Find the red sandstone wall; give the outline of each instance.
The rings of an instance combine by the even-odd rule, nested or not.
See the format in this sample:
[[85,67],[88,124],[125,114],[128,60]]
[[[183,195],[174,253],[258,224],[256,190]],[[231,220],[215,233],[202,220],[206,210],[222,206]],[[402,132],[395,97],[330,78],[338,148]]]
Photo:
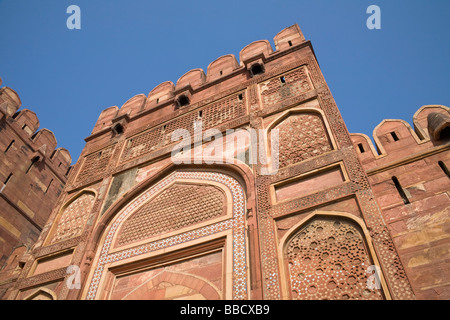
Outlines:
[[16,248],[30,248],[37,240],[67,180],[66,174],[71,164],[71,157],[67,150],[60,148],[56,149],[56,140],[52,132],[46,129],[39,130],[39,121],[35,113],[27,109],[17,111],[20,107],[20,100],[17,94],[6,86],[0,89],[0,230],[0,270],[4,271],[0,277],[0,297],[6,289],[2,284],[11,275],[8,271],[12,271],[19,267],[17,259],[7,260]]
[[[441,106],[424,106],[418,110],[414,116],[414,131],[406,122],[399,120],[386,120],[374,129],[374,139],[380,154],[376,153],[369,138],[363,135],[352,135],[352,139],[367,173],[378,202],[383,211],[383,215],[405,268],[417,298],[422,299],[450,299],[450,287],[448,283],[450,276],[449,254],[450,238],[450,177],[442,167],[450,168],[449,138],[435,140],[430,133],[431,129],[427,120],[427,115],[433,112],[449,115],[449,108]],[[394,183],[392,177],[396,177],[403,192],[403,196]],[[397,140],[392,137],[392,132],[396,133]]]

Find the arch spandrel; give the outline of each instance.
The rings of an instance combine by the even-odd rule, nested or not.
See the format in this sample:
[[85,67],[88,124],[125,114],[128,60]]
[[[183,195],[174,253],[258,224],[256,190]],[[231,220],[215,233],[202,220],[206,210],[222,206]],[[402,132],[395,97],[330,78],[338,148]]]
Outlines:
[[166,235],[184,229],[188,229],[198,224],[203,224],[215,219],[219,219],[226,216],[229,212],[231,208],[227,208],[227,199],[232,195],[225,189],[223,189],[218,185],[193,180],[187,183],[181,180],[177,180],[166,187],[154,196],[148,201],[139,206],[121,225],[114,243],[114,248],[125,246],[157,237],[163,234]]

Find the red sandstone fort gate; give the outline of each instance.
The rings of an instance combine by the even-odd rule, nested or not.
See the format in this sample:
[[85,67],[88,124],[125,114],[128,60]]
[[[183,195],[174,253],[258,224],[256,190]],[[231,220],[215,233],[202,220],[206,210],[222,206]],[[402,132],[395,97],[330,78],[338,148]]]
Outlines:
[[[241,50],[238,61],[233,55],[225,55],[209,64],[206,74],[200,69],[190,70],[175,82],[164,82],[146,94],[135,95],[120,108],[115,106],[104,110],[86,141],[86,145],[33,248],[23,256],[19,272],[11,259],[6,277],[16,277],[4,286],[2,299],[381,299],[448,298],[448,244],[450,173],[449,108],[437,105],[423,106],[413,116],[414,128],[403,120],[384,120],[374,131],[375,147],[367,136],[349,133],[319,67],[310,41],[306,41],[298,26],[294,25],[279,32],[274,39],[275,51],[267,40],[255,41]],[[239,151],[231,163],[217,164],[206,158],[180,165],[173,163],[171,155],[176,142],[170,138],[177,129],[184,129],[191,138],[195,136],[194,123],[201,120],[204,133],[212,128],[225,135],[228,129],[254,130],[263,136]],[[0,101],[7,119],[13,119],[7,110],[17,101],[9,90],[1,89]],[[192,139],[194,151],[208,147],[212,140],[199,147]],[[275,142],[269,137],[276,130],[280,139]],[[263,161],[255,161],[255,149]],[[79,270],[75,275],[67,270]]]

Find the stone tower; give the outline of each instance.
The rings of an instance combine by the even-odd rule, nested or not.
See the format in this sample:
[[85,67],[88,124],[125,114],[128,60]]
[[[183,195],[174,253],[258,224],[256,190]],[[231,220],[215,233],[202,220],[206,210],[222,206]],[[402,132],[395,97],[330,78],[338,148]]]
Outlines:
[[62,148],[56,148],[57,142],[53,133],[47,129],[39,129],[39,121],[35,113],[27,109],[18,110],[22,104],[15,90],[3,86],[0,90],[0,268],[2,272],[0,278],[0,297],[9,288],[20,272],[26,260],[26,255],[38,238],[46,223],[55,204],[63,189],[71,163],[71,157],[68,151]]
[[267,40],[255,41],[242,49],[237,60],[233,54],[225,55],[210,63],[205,73],[200,69],[189,70],[175,82],[162,82],[147,95],[137,94],[121,107],[110,107],[101,113],[80,157],[70,174],[68,182],[15,286],[8,292],[7,299],[302,299],[413,299],[415,295],[360,158],[358,142],[349,133],[319,67],[310,41],[306,41],[297,24],[280,31],[274,38],[275,51]]

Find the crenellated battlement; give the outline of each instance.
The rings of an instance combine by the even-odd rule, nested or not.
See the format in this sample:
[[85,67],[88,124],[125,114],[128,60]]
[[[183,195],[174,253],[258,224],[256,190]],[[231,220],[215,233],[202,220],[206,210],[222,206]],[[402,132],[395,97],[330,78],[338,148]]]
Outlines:
[[438,146],[448,145],[449,141],[449,136],[448,131],[450,127],[450,108],[440,105],[424,105],[413,115],[413,127],[407,122],[403,120],[393,119],[384,119],[373,131],[373,139],[375,146],[367,135],[359,133],[355,133],[351,134],[353,144],[366,170],[400,160],[431,149]]
[[[29,162],[35,161],[43,165],[47,166],[52,173],[61,183],[65,183],[72,160],[70,153],[67,149],[61,147],[57,148],[57,141],[53,132],[45,127],[40,129],[40,123],[36,113],[26,108],[19,110],[21,106],[21,101],[19,95],[13,90],[7,87],[2,87],[0,90],[0,120],[2,124],[0,130],[1,134],[0,147],[5,156],[9,156],[14,157],[12,162],[15,167],[27,166]],[[6,178],[7,172],[1,172],[1,178]],[[6,170],[5,166],[2,171]]]
[[[21,109],[21,101],[19,96],[13,89],[3,86],[0,90],[0,227],[0,270],[9,256],[15,259],[12,252],[17,255],[20,250],[27,252],[37,239],[67,181],[72,161],[69,151],[64,148],[57,148],[57,141],[53,132],[45,128],[40,128],[40,123],[36,113],[26,108]],[[18,251],[13,251],[19,247]]]
[[46,160],[55,172],[61,175],[61,178],[63,178],[71,165],[72,160],[69,151],[63,148],[57,148],[57,141],[54,134],[51,130],[45,128],[39,129],[40,125],[37,115],[32,111],[26,108],[18,111],[21,106],[21,102],[17,93],[8,87],[4,87],[0,89],[0,120],[4,120],[22,140],[22,142],[31,147],[30,154],[35,155],[39,154],[42,158],[46,158]]
[[[274,37],[275,52],[268,40],[255,41],[244,47],[239,54],[239,60],[232,54],[223,55],[209,64],[205,73],[203,69],[199,68],[190,70],[184,74],[174,83],[170,81],[163,82],[151,90],[148,95],[139,94],[131,98],[120,107],[114,106],[102,111],[91,134],[96,135],[107,130],[111,130],[119,120],[115,119],[126,116],[130,119],[144,113],[152,112],[152,119],[157,119],[187,105],[192,105],[214,95],[219,91],[224,91],[234,86],[238,82],[242,82],[258,75],[258,70],[268,71],[276,68],[276,66],[266,66],[271,60],[295,47],[305,43],[305,39],[299,27],[295,24],[281,31]],[[206,90],[212,86],[214,86],[214,90]]]

